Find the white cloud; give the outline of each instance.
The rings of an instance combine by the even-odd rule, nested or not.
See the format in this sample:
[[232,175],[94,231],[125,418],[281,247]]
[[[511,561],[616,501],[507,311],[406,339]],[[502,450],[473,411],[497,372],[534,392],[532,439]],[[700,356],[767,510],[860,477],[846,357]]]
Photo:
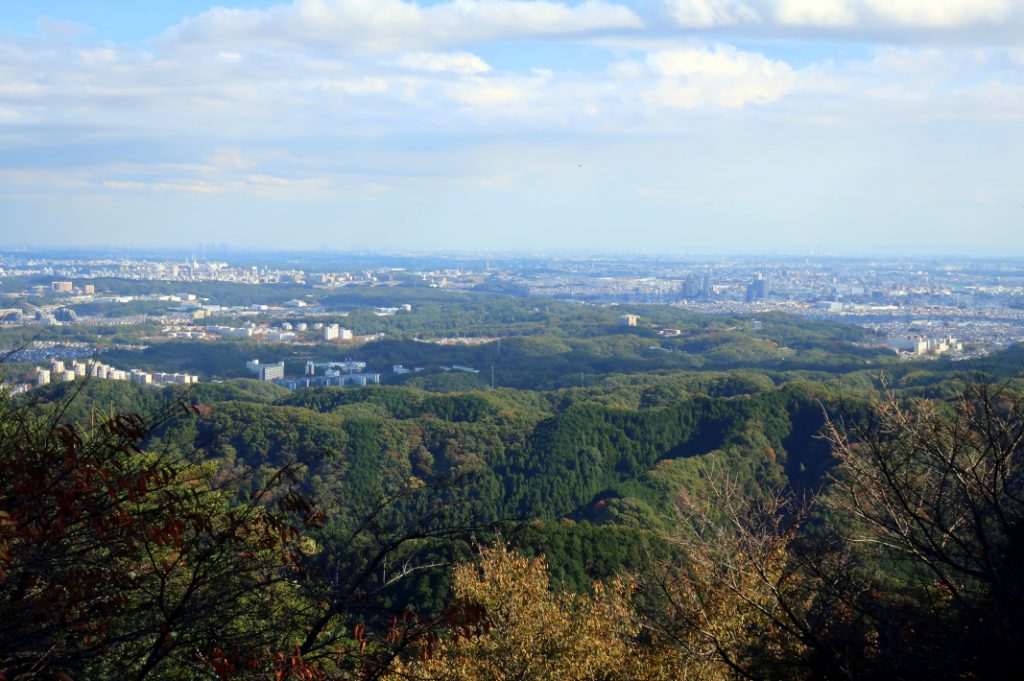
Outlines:
[[803,25],[827,27],[850,26],[856,23],[857,17],[846,0],[779,0],[775,15],[780,23],[787,25]]
[[[910,29],[915,30],[950,30],[983,27],[998,28],[1009,22],[1024,30],[1024,3],[1020,0],[663,0],[664,7],[682,28],[705,29],[726,26],[763,25],[769,28],[797,26],[831,29],[854,28],[873,30]],[[889,34],[888,39],[900,37]]]
[[646,75],[646,68],[644,64],[638,61],[630,59],[615,62],[610,65],[607,70],[609,76],[615,79],[624,80],[634,80],[642,78]]
[[226,177],[215,179],[180,178],[163,181],[142,182],[135,180],[102,180],[97,185],[104,189],[119,192],[142,192],[204,194],[241,193],[260,196],[273,195],[285,197],[290,195],[316,193],[328,188],[331,184],[330,180],[323,178],[288,178],[270,175],[249,175],[242,177]]
[[150,185],[142,182],[122,180],[108,180],[102,182],[102,186],[108,189],[120,191],[142,191],[150,188]]
[[[23,113],[17,110],[0,106],[0,124],[5,123],[12,123],[24,120],[25,117]],[[0,86],[0,93],[4,89]]]
[[248,44],[288,44],[315,45],[340,51],[384,53],[534,36],[571,35],[613,29],[640,29],[644,24],[630,8],[604,0],[589,0],[573,5],[547,0],[452,0],[428,6],[405,0],[295,0],[289,4],[274,5],[267,9],[236,9],[214,8],[182,22],[168,31],[163,38],[164,43],[191,46]]
[[731,46],[719,45],[713,49],[693,48],[658,51],[648,55],[648,66],[661,77],[649,95],[652,100],[665,106],[684,109],[692,109],[707,105],[734,108],[750,104],[762,104],[777,101],[800,86],[799,78],[793,68],[785,62],[770,59],[758,53],[740,51]]
[[904,26],[916,26],[949,28],[977,24],[994,24],[1007,19],[1014,8],[1014,0],[865,0],[864,4],[875,14],[883,20],[888,21]]
[[93,32],[93,28],[87,25],[81,23],[44,16],[39,19],[37,23],[42,32],[53,36],[74,38],[86,35]]
[[79,56],[87,65],[110,64],[120,60],[120,54],[117,49],[109,46],[104,47],[80,51]]
[[740,23],[755,23],[761,20],[757,11],[749,5],[739,0],[667,0],[667,8],[677,23],[681,26],[689,28],[708,28],[720,26],[728,26]]
[[235,169],[242,169],[251,167],[252,163],[241,150],[232,148],[217,148],[205,158],[206,164],[202,167],[211,171],[228,168]]
[[[857,21],[879,21],[864,0],[751,0],[713,5],[728,10],[716,21],[730,21],[743,3],[763,18],[753,36],[770,36],[771,22],[788,21],[792,63],[756,49],[702,44],[695,36],[629,29],[601,37],[554,36],[527,61],[498,49],[488,61],[449,42],[490,34],[495,40],[528,30],[559,30],[557,17],[570,17],[569,26],[596,25],[580,20],[581,7],[608,8],[610,3],[573,4],[454,0],[428,7],[396,0],[307,1],[260,11],[214,10],[178,27],[203,27],[187,45],[170,37],[138,48],[95,40],[0,36],[0,140],[9,170],[48,164],[56,138],[63,148],[55,170],[31,186],[54,187],[57,176],[76,179],[60,191],[127,196],[166,192],[287,197],[325,194],[390,177],[388,171],[363,177],[361,168],[381,164],[379,151],[352,162],[349,150],[408,139],[480,140],[491,134],[528,137],[533,134],[577,136],[668,135],[719,119],[755,125],[784,120],[838,128],[861,116],[909,126],[941,116],[971,121],[1008,120],[1021,116],[1024,52],[985,47],[876,47],[868,59],[852,60],[823,40],[801,55],[799,38],[813,25],[844,26],[852,12]],[[360,33],[353,25],[337,33],[339,7],[377,26],[353,44],[387,44],[417,27],[428,37],[412,40],[429,46],[368,55],[333,43]],[[583,41],[589,50],[605,49],[608,66],[566,60]],[[416,153],[400,150],[387,158],[403,169]],[[303,43],[304,31],[322,30],[322,42]],[[8,183],[27,190],[14,176],[0,175],[0,193]],[[337,182],[351,163],[356,184]],[[118,165],[96,162],[99,145]],[[267,17],[292,20],[294,25],[275,26]],[[220,13],[229,18],[222,27],[211,19]]]
[[462,74],[477,74],[489,72],[491,68],[485,61],[476,55],[466,52],[449,52],[445,53],[433,52],[417,52],[403,55],[394,60],[395,64],[404,68],[435,73],[448,72]]
[[444,92],[450,100],[460,105],[486,113],[498,112],[506,116],[514,116],[522,112],[517,107],[531,101],[545,98],[544,87],[551,78],[550,72],[541,71],[525,77],[509,77],[489,78],[475,77],[463,80],[445,87]]

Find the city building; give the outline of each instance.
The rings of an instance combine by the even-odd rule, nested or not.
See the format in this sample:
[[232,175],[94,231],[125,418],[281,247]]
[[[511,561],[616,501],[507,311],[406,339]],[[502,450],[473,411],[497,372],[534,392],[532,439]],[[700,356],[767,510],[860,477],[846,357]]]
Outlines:
[[284,378],[285,366],[283,361],[270,364],[261,363],[257,358],[246,362],[246,368],[250,371],[257,374],[259,381],[272,381]]
[[73,289],[72,282],[68,281],[51,281],[51,291],[55,293],[72,293]]
[[285,372],[285,366],[283,361],[272,364],[261,365],[258,372],[258,377],[260,381],[270,381],[284,378]]
[[444,371],[448,372],[452,371],[479,374],[480,370],[475,368],[462,365],[453,365],[449,366],[443,365],[439,367]]
[[132,383],[147,385],[152,384],[153,380],[152,374],[139,370],[133,369],[130,373],[130,379]]
[[380,373],[354,373],[350,374],[311,376],[306,376],[296,379],[279,379],[272,382],[292,390],[311,387],[338,387],[355,386],[360,387],[380,383]]
[[308,376],[323,375],[328,376],[335,376],[343,374],[350,374],[364,371],[366,367],[366,362],[356,361],[349,359],[341,361],[316,362],[311,360],[306,362],[305,375]]
[[191,384],[198,383],[198,377],[185,373],[172,373],[154,372],[152,375],[152,382],[163,385],[184,384]]
[[208,331],[216,333],[222,336],[249,337],[253,336],[253,329],[250,327],[233,327],[214,325],[205,327]]
[[762,301],[767,299],[770,294],[770,285],[768,280],[764,277],[762,273],[757,273],[746,289],[745,300],[747,302]]
[[938,355],[955,352],[963,351],[963,343],[951,336],[944,338],[929,338],[922,336],[906,336],[886,339],[885,345],[898,353],[905,353],[911,355]]
[[636,327],[639,318],[637,315],[629,314],[624,314],[619,319],[619,324],[623,326],[632,327]]
[[353,332],[349,329],[341,328],[339,324],[333,323],[335,324],[328,324],[323,326],[323,337],[325,341],[338,340],[351,340],[353,337]]

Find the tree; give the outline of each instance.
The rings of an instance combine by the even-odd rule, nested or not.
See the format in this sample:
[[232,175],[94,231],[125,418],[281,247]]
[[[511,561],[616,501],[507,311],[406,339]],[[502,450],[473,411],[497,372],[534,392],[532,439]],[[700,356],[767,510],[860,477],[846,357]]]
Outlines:
[[828,496],[829,508],[849,520],[848,540],[861,548],[885,574],[895,578],[898,592],[885,599],[884,621],[879,621],[879,659],[910,676],[934,678],[973,675],[983,678],[1014,677],[1024,672],[1020,654],[1024,636],[1024,395],[1009,388],[980,383],[966,386],[949,402],[917,400],[903,404],[889,391],[870,422],[830,423],[828,435],[839,464],[835,493]]
[[280,469],[265,485],[245,490],[246,478],[224,478],[213,465],[167,452],[144,452],[140,447],[153,428],[171,415],[167,411],[147,420],[135,415],[110,416],[86,431],[61,421],[62,404],[49,416],[40,416],[0,395],[0,679],[49,677],[145,679],[190,677],[202,671],[229,679],[237,668],[272,669],[289,663],[266,652],[290,649],[291,637],[308,616],[294,586],[302,577],[303,531],[322,522],[318,510],[291,486],[292,470]]
[[1020,392],[983,384],[966,386],[952,401],[902,401],[887,391],[869,418],[827,420],[826,435],[837,463],[823,492],[803,504],[791,492],[776,491],[745,498],[721,471],[709,471],[709,498],[681,500],[685,524],[670,538],[682,557],[658,564],[651,580],[667,605],[651,614],[650,621],[686,659],[707,659],[710,678],[774,679],[943,678],[1018,678],[1024,669],[1018,652],[1024,641],[1024,409]]
[[658,561],[647,573],[647,586],[656,596],[648,615],[651,627],[675,649],[690,678],[713,680],[737,678],[742,679],[804,678],[815,656],[828,662],[819,678],[845,678],[849,676],[837,661],[841,657],[817,635],[825,627],[812,604],[810,580],[791,550],[803,511],[788,493],[767,490],[750,499],[724,472],[713,467],[707,470],[707,495],[695,499],[684,493],[678,501],[683,521],[675,532],[665,538],[676,548],[676,559]]
[[595,584],[591,595],[552,592],[546,562],[541,558],[527,558],[500,544],[480,550],[478,562],[457,565],[453,577],[454,604],[448,615],[448,627],[437,635],[425,638],[419,647],[420,659],[397,661],[388,679],[414,679],[446,681],[537,679],[557,679],[572,681],[679,678],[667,660],[640,642],[641,627],[631,601],[634,586],[627,580],[616,580],[607,585]]

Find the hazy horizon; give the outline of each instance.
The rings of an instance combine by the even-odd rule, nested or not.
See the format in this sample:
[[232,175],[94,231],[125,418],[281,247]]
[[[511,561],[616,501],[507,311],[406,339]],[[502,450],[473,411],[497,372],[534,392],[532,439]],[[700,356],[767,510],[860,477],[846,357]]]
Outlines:
[[1024,175],[1024,3],[1020,0],[591,0],[521,2],[508,0],[330,0],[127,3],[47,0],[4,7],[0,24],[0,246],[180,248],[213,242],[250,250],[358,250],[657,253],[704,255],[1011,257],[1024,255]]
[[153,257],[181,259],[195,258],[205,261],[227,258],[243,261],[246,256],[260,257],[356,257],[401,259],[432,258],[459,260],[550,259],[583,260],[639,260],[704,263],[731,260],[779,261],[800,259],[822,262],[905,260],[909,262],[927,260],[946,262],[1015,262],[1024,260],[1024,255],[1000,254],[994,251],[984,253],[914,250],[827,252],[769,250],[761,251],[693,251],[618,249],[553,249],[530,248],[432,249],[364,248],[353,249],[269,247],[257,248],[234,247],[227,244],[207,244],[166,246],[86,245],[48,245],[0,244],[0,254],[27,255],[49,258],[65,256],[72,258],[108,254],[129,257]]

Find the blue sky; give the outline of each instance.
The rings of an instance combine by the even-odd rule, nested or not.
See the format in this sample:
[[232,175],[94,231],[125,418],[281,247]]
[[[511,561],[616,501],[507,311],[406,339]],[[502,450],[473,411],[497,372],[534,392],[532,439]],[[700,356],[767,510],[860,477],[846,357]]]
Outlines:
[[37,245],[189,246],[214,242],[254,248],[604,250],[687,252],[796,252],[1024,255],[1024,0],[358,0],[102,2],[98,0],[8,1],[0,12],[0,246]]

